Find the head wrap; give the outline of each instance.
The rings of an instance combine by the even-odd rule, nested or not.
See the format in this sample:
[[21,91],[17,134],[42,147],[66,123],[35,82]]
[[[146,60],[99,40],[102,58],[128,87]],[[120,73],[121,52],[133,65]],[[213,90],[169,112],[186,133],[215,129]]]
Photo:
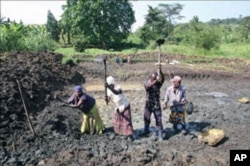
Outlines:
[[112,76],[108,76],[106,80],[108,85],[112,85],[111,84],[115,85],[115,80]]
[[82,87],[79,85],[78,85],[74,87],[74,91],[82,92]]

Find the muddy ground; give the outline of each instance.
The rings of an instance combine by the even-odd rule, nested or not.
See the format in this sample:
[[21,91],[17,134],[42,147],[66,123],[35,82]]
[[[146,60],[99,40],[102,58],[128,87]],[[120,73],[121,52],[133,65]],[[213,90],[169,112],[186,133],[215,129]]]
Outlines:
[[[102,63],[86,62],[81,62],[77,65],[70,64],[61,66],[61,55],[50,52],[41,52],[36,54],[27,52],[23,53],[17,52],[0,59],[0,75],[1,79],[0,86],[0,107],[1,111],[0,120],[0,165],[38,165],[42,166],[81,165],[155,165],[212,166],[229,166],[229,150],[236,149],[250,149],[250,119],[250,105],[237,102],[240,97],[250,97],[250,77],[249,62],[241,60],[233,60],[223,59],[211,61],[201,60],[193,64],[181,63],[188,60],[181,55],[163,55],[170,59],[171,64],[161,65],[166,79],[161,91],[161,98],[163,99],[166,89],[170,84],[169,80],[173,75],[177,74],[183,77],[183,84],[186,88],[188,99],[194,103],[194,113],[186,117],[190,128],[190,134],[186,135],[174,133],[168,120],[168,112],[163,110],[164,140],[158,141],[155,132],[155,123],[153,115],[151,126],[152,135],[148,137],[139,136],[143,129],[143,112],[145,100],[145,91],[143,87],[143,83],[151,72],[157,69],[153,60],[150,62],[117,64],[111,60],[107,63],[108,74],[115,77],[124,90],[131,103],[135,140],[131,141],[121,136],[114,134],[112,122],[113,114],[113,104],[106,105],[104,101],[104,89],[103,85],[104,67]],[[101,135],[80,134],[79,130],[81,123],[81,111],[65,107],[61,107],[59,102],[54,99],[55,94],[67,98],[72,92],[72,88],[77,84],[83,85],[86,91],[97,99],[100,114],[106,126],[106,132]],[[216,146],[212,147],[198,142],[197,135],[211,128],[223,129],[227,136]],[[29,122],[24,110],[28,110],[31,126]],[[138,57],[148,57],[147,53],[138,55]],[[157,59],[157,53],[149,55]],[[20,82],[20,90],[17,82]]]

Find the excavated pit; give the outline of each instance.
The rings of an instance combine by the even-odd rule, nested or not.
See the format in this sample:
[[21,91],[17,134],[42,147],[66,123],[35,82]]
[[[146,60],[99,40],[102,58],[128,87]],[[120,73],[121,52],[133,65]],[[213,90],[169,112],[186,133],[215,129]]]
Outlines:
[[[122,86],[131,103],[132,111],[132,117],[135,133],[135,140],[132,142],[124,137],[114,134],[112,122],[113,114],[113,104],[106,105],[104,101],[104,68],[103,64],[91,62],[81,62],[77,65],[61,65],[62,55],[46,51],[37,53],[22,52],[13,53],[0,60],[0,100],[0,108],[1,112],[0,119],[0,165],[10,166],[15,165],[38,165],[42,166],[71,165],[178,165],[201,165],[205,166],[216,165],[225,166],[229,165],[229,153],[231,149],[250,149],[249,125],[250,113],[250,104],[241,104],[237,100],[242,97],[249,97],[250,89],[249,64],[241,65],[241,61],[232,61],[221,58],[220,63],[230,66],[236,66],[237,72],[218,71],[208,67],[203,67],[196,65],[185,66],[178,64],[173,65],[169,64],[163,65],[162,69],[166,80],[161,90],[161,99],[163,100],[166,89],[170,84],[169,80],[173,75],[177,74],[183,77],[183,84],[186,88],[188,99],[194,103],[194,111],[192,115],[188,115],[187,118],[191,131],[189,135],[174,134],[168,121],[168,112],[163,110],[164,141],[157,141],[154,117],[152,116],[151,130],[153,134],[149,137],[140,137],[143,127],[143,112],[145,100],[145,91],[142,85],[151,72],[158,68],[151,62],[117,64],[112,61],[107,62],[108,75],[113,75]],[[100,113],[106,127],[106,132],[101,135],[94,135],[80,134],[79,130],[81,123],[81,111],[64,107],[60,107],[60,103],[54,99],[55,94],[67,98],[72,92],[72,87],[77,84],[83,85],[86,91],[96,98]],[[223,129],[227,136],[215,147],[198,143],[197,135],[211,128]],[[33,134],[28,122],[17,81],[20,82],[23,97],[35,135]],[[183,60],[183,55],[168,55],[169,59]],[[137,58],[149,57],[148,54],[139,54]],[[149,56],[157,57],[157,54]]]

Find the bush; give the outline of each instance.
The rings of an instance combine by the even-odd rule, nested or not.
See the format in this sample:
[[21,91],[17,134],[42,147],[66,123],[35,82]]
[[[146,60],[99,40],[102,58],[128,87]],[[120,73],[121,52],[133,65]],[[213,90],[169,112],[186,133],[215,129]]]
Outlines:
[[206,50],[211,50],[213,48],[218,49],[216,48],[220,48],[219,47],[220,42],[218,34],[212,30],[208,29],[203,31],[198,35],[197,36],[195,42],[196,49],[197,48],[202,48]]
[[74,47],[75,51],[80,52],[84,52],[86,48],[86,43],[82,41],[79,40],[74,43]]
[[65,58],[62,60],[62,64],[71,65],[69,66],[74,66],[75,64],[73,59],[69,58]]

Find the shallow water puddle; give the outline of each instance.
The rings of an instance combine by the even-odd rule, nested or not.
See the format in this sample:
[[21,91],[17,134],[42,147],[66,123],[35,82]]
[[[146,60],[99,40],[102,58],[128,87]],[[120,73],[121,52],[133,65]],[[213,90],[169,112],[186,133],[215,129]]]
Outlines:
[[228,97],[228,95],[224,93],[218,92],[213,92],[209,93],[205,93],[205,95],[211,96],[219,98],[224,97]]

